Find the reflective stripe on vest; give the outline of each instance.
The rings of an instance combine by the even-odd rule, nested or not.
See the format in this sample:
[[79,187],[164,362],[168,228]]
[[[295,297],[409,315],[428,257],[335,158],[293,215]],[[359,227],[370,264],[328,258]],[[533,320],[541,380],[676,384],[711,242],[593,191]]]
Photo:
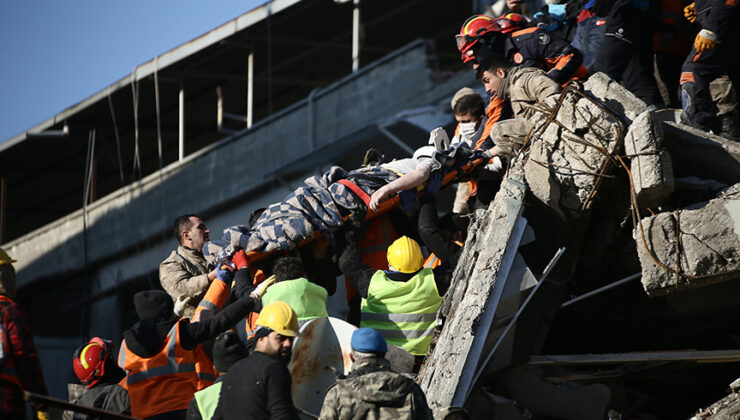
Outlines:
[[305,277],[273,284],[267,291],[262,299],[263,308],[276,301],[282,301],[289,304],[294,310],[299,321],[308,320],[328,316],[326,308],[326,303],[328,295],[327,291],[322,287],[310,282]]
[[362,300],[361,327],[367,327],[374,328],[384,336],[389,344],[400,346],[414,355],[425,355],[432,338],[437,312],[442,300],[438,293],[434,279],[434,275],[432,269],[424,268],[406,282],[401,282],[390,280],[384,271],[378,271],[373,275],[368,288],[368,298]]
[[174,324],[167,334],[161,350],[150,357],[142,357],[128,349],[124,338],[119,354],[118,363],[126,371],[127,377],[120,383],[128,391],[131,402],[132,416],[142,418],[146,418],[159,414],[177,410],[186,410],[195,392],[212,384],[217,374],[213,365],[200,346],[192,350],[184,349],[180,343],[179,325],[187,320],[181,319]]
[[194,394],[202,420],[210,420],[215,412],[220,398],[220,393],[222,385],[222,382],[218,382]]

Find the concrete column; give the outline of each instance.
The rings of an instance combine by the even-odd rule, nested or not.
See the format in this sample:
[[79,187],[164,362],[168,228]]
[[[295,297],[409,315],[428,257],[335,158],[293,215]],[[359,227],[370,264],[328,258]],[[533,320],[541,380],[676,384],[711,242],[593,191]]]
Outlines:
[[251,128],[253,121],[253,92],[254,70],[254,53],[250,53],[248,57],[248,70],[247,81],[247,128]]
[[185,94],[184,81],[180,83],[179,98],[179,137],[178,139],[179,143],[179,147],[178,160],[183,160],[184,156],[185,125]]
[[359,69],[359,43],[360,21],[360,0],[353,0],[353,29],[352,52],[352,71],[354,72]]

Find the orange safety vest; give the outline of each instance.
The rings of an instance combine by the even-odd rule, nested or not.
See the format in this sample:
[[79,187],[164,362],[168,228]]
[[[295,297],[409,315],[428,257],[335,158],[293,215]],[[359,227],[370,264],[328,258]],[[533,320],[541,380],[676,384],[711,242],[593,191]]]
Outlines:
[[172,327],[166,336],[162,350],[153,356],[147,358],[141,357],[129,350],[124,339],[119,352],[118,365],[126,371],[126,377],[121,383],[129,393],[132,417],[145,418],[168,412],[187,409],[195,392],[213,384],[217,375],[215,368],[199,344],[194,350],[185,350],[180,343],[180,324],[186,320],[180,319]]
[[[388,268],[387,255],[387,249],[399,236],[393,227],[388,215],[382,215],[371,220],[364,236],[359,242],[359,249],[363,262],[373,269],[378,270],[384,270]],[[345,279],[347,291],[347,302],[358,293],[349,281]]]
[[230,294],[231,286],[220,280],[214,279],[211,283],[205,295],[199,303],[195,311],[193,318],[193,322],[199,321],[203,315],[203,314],[214,315],[222,309]]
[[[441,261],[434,253],[430,253],[430,254],[425,260],[423,264],[423,268],[428,268],[433,269],[441,265]],[[462,243],[458,241],[454,241],[452,242],[459,246],[463,248],[463,243]]]
[[[18,377],[15,367],[15,363],[13,359],[6,325],[0,323],[0,344],[2,352],[0,355],[0,379],[17,385],[22,391],[23,387]],[[0,307],[5,305],[14,303],[12,299],[4,295],[0,295]]]

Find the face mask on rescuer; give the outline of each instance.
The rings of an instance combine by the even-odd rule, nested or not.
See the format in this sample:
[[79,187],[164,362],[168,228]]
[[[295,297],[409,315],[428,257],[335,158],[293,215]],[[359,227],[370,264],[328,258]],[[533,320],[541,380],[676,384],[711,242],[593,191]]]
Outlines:
[[461,136],[465,138],[469,138],[471,137],[475,134],[476,130],[476,123],[474,122],[470,122],[466,123],[460,123],[459,126],[459,132]]

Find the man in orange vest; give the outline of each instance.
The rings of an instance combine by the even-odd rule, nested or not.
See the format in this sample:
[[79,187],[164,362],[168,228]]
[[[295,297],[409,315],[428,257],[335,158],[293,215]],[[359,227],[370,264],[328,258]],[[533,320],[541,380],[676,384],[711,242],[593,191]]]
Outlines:
[[[141,321],[125,332],[119,355],[118,364],[128,373],[122,384],[129,392],[132,416],[142,418],[169,419],[184,419],[189,404],[195,392],[213,383],[217,374],[211,361],[199,345],[232,327],[254,307],[255,300],[251,296],[245,295],[213,316],[191,324],[187,318],[178,319],[174,314],[172,300],[166,292],[158,290],[138,292],[134,297],[134,305]],[[219,269],[216,281],[231,282],[234,274],[229,269]]]
[[[0,248],[0,419],[25,419],[25,404],[23,398],[23,390],[45,395],[47,391],[31,333],[28,318],[24,310],[14,301],[16,290],[16,276],[12,263],[16,261],[11,259],[5,251]],[[44,418],[45,414],[37,413],[40,418]]]

